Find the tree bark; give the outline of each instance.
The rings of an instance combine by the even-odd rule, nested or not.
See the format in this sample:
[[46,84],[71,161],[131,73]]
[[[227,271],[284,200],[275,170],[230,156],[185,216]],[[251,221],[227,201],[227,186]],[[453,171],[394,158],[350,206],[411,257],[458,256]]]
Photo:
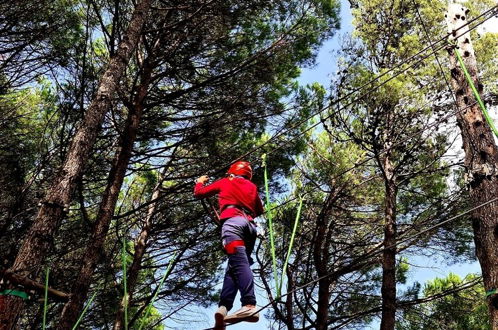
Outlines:
[[71,297],[64,307],[59,324],[58,329],[68,329],[76,321],[86,299],[91,283],[94,271],[98,263],[100,255],[99,251],[102,249],[107,235],[128,165],[131,158],[133,148],[143,111],[143,102],[146,96],[151,79],[152,71],[152,65],[146,60],[143,70],[140,86],[134,99],[133,105],[129,110],[123,134],[111,169],[108,176],[108,183],[99,207],[99,211],[96,220],[92,237],[83,257],[82,264],[79,275],[72,288],[71,293]]
[[317,274],[320,279],[318,282],[318,293],[317,316],[315,323],[315,328],[318,330],[324,330],[328,329],[329,311],[330,291],[331,279],[329,276],[328,268],[329,260],[329,246],[330,242],[327,240],[328,234],[328,230],[327,221],[330,214],[330,211],[336,196],[334,192],[331,192],[328,197],[317,219],[316,237],[314,243],[313,257]]
[[[286,314],[287,318],[286,316],[285,326],[286,324],[288,330],[293,330],[295,329],[294,324],[294,319],[293,298],[293,294],[289,294],[286,298],[285,304]],[[286,272],[287,278],[287,292],[290,292],[295,286],[293,275],[293,273],[291,269],[291,267],[289,267]]]
[[396,221],[396,205],[397,187],[392,174],[393,170],[388,156],[384,161],[384,170],[387,175],[387,179],[385,182],[386,194],[385,198],[384,237],[382,259],[382,284],[381,289],[382,303],[381,330],[394,330],[395,326],[396,300],[396,238],[397,234]]
[[[96,94],[86,113],[82,123],[75,135],[70,146],[65,161],[59,174],[47,192],[37,216],[18,253],[15,261],[10,270],[21,276],[35,278],[39,270],[44,258],[51,246],[54,233],[58,228],[70,204],[77,180],[79,179],[101,127],[105,115],[111,106],[111,101],[122,75],[139,40],[144,23],[151,5],[151,0],[142,0],[137,4],[125,35],[115,56],[111,59],[101,80]],[[15,325],[15,321],[23,307],[23,302],[20,298],[8,296],[6,306],[0,309],[0,324],[6,329],[10,329]]]
[[[470,198],[473,206],[476,207],[498,196],[498,171],[496,165],[498,161],[498,150],[492,132],[485,120],[462,70],[459,65],[454,49],[449,49],[450,57],[451,83],[456,99],[458,109],[457,122],[461,132],[465,154],[464,162],[467,174]],[[477,255],[482,271],[483,280],[486,291],[498,289],[498,203],[494,202],[473,211],[471,216]],[[449,4],[447,19],[448,26],[453,38],[457,40],[457,46],[475,86],[478,86],[478,91],[482,95],[482,87],[477,80],[477,65],[467,25],[461,29],[457,29],[467,24],[466,17],[468,11],[461,4]],[[487,298],[492,329],[498,329],[498,294],[494,293]]]

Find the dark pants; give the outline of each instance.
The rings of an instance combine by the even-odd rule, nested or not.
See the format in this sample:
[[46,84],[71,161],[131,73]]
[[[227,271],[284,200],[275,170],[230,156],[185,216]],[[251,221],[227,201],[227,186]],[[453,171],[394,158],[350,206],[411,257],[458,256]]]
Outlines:
[[233,307],[233,303],[238,290],[241,296],[241,302],[242,306],[247,305],[256,305],[256,300],[254,290],[254,281],[252,272],[250,266],[253,262],[250,256],[254,247],[256,236],[256,231],[255,224],[242,217],[235,217],[225,220],[222,226],[222,236],[223,246],[235,240],[243,240],[246,246],[237,246],[234,253],[228,255],[228,264],[225,275],[220,299],[219,306],[224,306],[229,310]]

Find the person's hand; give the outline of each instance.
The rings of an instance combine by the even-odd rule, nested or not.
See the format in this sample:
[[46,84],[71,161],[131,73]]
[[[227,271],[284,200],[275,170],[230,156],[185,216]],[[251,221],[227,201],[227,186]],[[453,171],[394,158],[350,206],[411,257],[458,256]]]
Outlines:
[[204,175],[200,177],[196,180],[196,183],[200,183],[205,184],[208,180],[209,182],[209,177],[206,175]]

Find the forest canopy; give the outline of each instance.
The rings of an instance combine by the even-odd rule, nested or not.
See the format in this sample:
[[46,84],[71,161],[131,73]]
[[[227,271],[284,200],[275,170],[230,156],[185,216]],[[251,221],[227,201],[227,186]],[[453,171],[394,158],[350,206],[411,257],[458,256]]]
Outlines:
[[[0,328],[109,329],[207,328],[212,321],[197,315],[218,302],[226,257],[220,243],[215,198],[202,202],[193,197],[194,180],[203,175],[221,179],[234,161],[249,160],[266,213],[255,221],[267,231],[266,239],[257,240],[252,269],[262,297],[257,303],[265,319],[254,327],[278,329],[359,329],[371,326],[386,329],[498,329],[498,152],[493,124],[498,100],[498,33],[485,31],[498,12],[495,1],[479,0],[450,5],[447,1],[311,0],[242,1],[196,0],[180,1],[158,0],[117,1],[99,0],[13,1],[0,3]],[[421,284],[418,269],[436,262],[446,267],[479,263],[481,271],[458,276],[445,269],[441,275]],[[300,73],[328,66],[330,82],[303,84]],[[316,62],[321,48],[334,42],[327,64]],[[350,11],[351,23],[340,16]]]

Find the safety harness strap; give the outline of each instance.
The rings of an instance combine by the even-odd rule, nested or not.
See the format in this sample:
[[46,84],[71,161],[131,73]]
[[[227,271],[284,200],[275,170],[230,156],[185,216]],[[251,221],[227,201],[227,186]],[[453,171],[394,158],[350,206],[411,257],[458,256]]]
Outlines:
[[235,204],[228,204],[223,207],[223,211],[224,210],[231,208],[235,208],[238,209],[242,211],[246,214],[252,217],[253,217],[252,210],[251,212],[248,208]]
[[236,251],[236,247],[245,246],[244,241],[242,240],[235,240],[230,242],[224,246],[225,251],[229,254],[234,254]]

